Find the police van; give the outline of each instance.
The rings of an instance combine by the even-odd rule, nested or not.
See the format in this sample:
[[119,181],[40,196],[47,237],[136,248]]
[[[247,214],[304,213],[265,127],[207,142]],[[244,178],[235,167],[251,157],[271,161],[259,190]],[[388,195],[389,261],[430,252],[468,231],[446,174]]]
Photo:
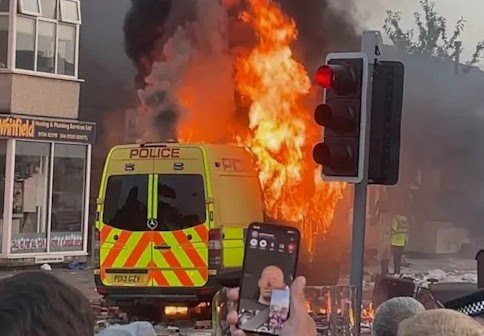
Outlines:
[[240,278],[243,258],[244,232],[250,223],[263,221],[263,205],[261,188],[250,154],[242,148],[230,145],[187,144],[168,143],[164,144],[139,144],[116,146],[110,152],[106,161],[100,185],[97,206],[96,229],[99,260],[95,275],[97,291],[110,301],[120,304],[124,301],[160,301],[170,303],[194,303],[210,301],[216,291],[223,285],[237,285]]

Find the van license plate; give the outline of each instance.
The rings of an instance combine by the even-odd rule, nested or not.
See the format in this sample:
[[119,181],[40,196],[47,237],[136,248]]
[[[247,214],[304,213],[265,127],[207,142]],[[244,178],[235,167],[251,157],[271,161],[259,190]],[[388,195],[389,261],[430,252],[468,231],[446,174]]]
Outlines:
[[147,275],[145,274],[108,274],[109,282],[113,284],[114,285],[145,285],[147,281]]

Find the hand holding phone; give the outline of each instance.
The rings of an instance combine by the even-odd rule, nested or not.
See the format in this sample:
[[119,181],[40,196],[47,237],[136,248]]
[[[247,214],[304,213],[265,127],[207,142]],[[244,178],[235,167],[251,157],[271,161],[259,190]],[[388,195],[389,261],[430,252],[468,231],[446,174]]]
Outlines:
[[255,223],[249,226],[246,239],[242,282],[239,299],[238,325],[240,329],[248,332],[275,335],[279,335],[289,316],[290,298],[289,286],[292,282],[295,275],[300,238],[299,230],[289,227]]
[[[304,277],[297,277],[291,285],[290,293],[291,297],[290,303],[291,315],[288,320],[284,323],[283,327],[280,331],[280,336],[316,336],[317,332],[315,322],[308,313],[307,308],[304,290],[306,282]],[[227,317],[227,321],[230,326],[236,326],[238,323],[238,312],[230,308]],[[229,302],[231,302],[235,305],[238,300],[239,302],[239,289],[235,288],[230,290],[228,294]],[[232,329],[232,336],[250,336],[250,333],[245,333],[239,329]]]

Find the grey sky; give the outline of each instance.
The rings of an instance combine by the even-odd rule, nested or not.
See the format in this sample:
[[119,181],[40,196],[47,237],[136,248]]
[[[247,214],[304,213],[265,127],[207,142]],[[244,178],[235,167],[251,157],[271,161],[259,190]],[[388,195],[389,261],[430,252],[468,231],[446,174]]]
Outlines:
[[[464,58],[467,59],[474,52],[476,43],[484,39],[484,21],[482,21],[482,13],[484,13],[484,0],[433,0],[436,4],[436,9],[439,14],[447,18],[450,29],[460,17],[464,17],[467,22],[462,38],[464,50]],[[370,29],[375,29],[382,30],[382,26],[388,9],[402,12],[403,28],[415,28],[413,13],[420,9],[419,0],[355,0],[357,8],[358,16],[361,20],[362,25]],[[480,65],[484,64],[484,59]]]

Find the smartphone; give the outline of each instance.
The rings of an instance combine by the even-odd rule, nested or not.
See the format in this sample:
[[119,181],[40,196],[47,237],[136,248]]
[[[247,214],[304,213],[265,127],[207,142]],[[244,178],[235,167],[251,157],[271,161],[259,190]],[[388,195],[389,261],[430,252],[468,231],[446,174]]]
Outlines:
[[238,328],[251,333],[271,335],[279,335],[284,324],[289,317],[290,299],[290,286],[294,279],[296,271],[300,241],[300,232],[292,227],[259,223],[253,223],[248,227],[245,243],[245,249],[242,278],[239,297],[238,311],[239,317]]

